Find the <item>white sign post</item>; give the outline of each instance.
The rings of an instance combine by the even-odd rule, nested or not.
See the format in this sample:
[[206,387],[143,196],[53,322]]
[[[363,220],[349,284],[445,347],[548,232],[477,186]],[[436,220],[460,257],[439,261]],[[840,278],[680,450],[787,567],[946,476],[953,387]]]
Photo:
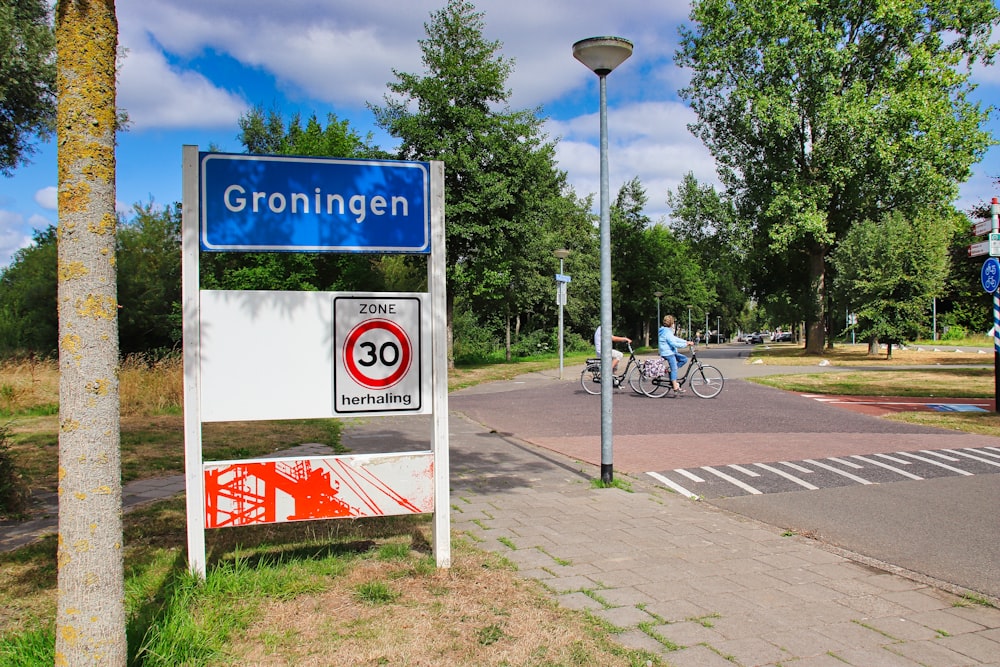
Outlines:
[[[199,153],[197,146],[183,147],[182,289],[184,345],[184,410],[189,568],[198,576],[205,577],[205,529],[300,520],[434,513],[433,547],[438,567],[450,567],[450,527],[446,334],[443,164],[260,157]],[[360,293],[200,290],[199,257],[202,251],[259,251],[398,252],[428,254],[428,293]],[[200,429],[205,422],[385,415],[432,415],[429,450],[364,455],[204,462]],[[300,191],[304,182],[317,183],[310,197]]]

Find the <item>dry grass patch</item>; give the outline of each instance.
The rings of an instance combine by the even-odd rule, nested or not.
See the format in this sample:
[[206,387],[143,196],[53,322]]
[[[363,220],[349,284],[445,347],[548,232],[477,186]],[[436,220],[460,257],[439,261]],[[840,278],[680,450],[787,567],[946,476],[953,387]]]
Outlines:
[[[286,601],[269,601],[260,606],[259,619],[239,643],[246,650],[233,658],[241,665],[311,665],[315,664],[396,665],[611,665],[647,664],[643,659],[603,640],[593,624],[579,614],[559,609],[538,583],[519,578],[510,566],[492,554],[476,551],[458,540],[450,570],[436,570],[432,565],[415,563],[412,557],[399,561],[366,560],[359,562],[327,592]],[[357,592],[371,585],[391,591],[390,599],[372,601]]]
[[749,357],[750,361],[760,360],[766,365],[816,365],[825,360],[831,365],[839,366],[880,367],[898,365],[969,365],[992,364],[992,355],[975,352],[955,352],[957,348],[943,344],[935,346],[909,346],[903,349],[893,348],[891,360],[886,358],[885,348],[878,356],[872,357],[867,354],[867,345],[838,345],[831,349],[824,350],[822,355],[807,355],[803,346],[796,344],[773,344],[754,347]]
[[863,371],[829,371],[820,373],[776,375],[746,378],[750,381],[791,391],[840,395],[871,396],[930,397],[970,398],[992,397],[995,387],[992,368],[968,368],[943,367],[930,369]]
[[901,412],[885,416],[884,419],[971,433],[1000,437],[1000,414],[995,412],[987,413],[953,413],[931,412]]

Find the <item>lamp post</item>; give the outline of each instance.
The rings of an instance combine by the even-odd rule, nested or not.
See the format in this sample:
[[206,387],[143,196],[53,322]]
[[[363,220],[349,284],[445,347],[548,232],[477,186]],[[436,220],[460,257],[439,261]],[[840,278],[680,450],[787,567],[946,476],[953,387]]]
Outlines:
[[691,337],[691,310],[692,308],[689,304],[688,309],[688,338],[690,341]]
[[612,379],[611,270],[610,239],[610,209],[608,165],[606,78],[615,68],[632,55],[633,43],[620,37],[593,37],[581,40],[573,44],[573,56],[598,75],[600,83],[600,224],[601,340],[601,480],[606,484],[613,482],[612,443]]
[[553,251],[553,255],[559,259],[559,273],[556,277],[557,285],[558,325],[559,351],[559,379],[563,380],[564,356],[564,339],[563,316],[563,308],[566,302],[566,285],[569,281],[569,277],[565,275],[563,270],[565,258],[569,256],[570,252],[568,249],[558,249]]

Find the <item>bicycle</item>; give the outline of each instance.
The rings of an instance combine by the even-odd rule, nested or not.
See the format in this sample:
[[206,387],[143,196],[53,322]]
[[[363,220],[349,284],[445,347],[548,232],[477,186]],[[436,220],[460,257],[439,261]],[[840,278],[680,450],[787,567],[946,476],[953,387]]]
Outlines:
[[[613,376],[613,388],[619,388],[627,381],[631,389],[638,394],[643,394],[640,384],[643,365],[635,356],[631,344],[627,344],[629,355],[628,361],[621,373]],[[585,392],[592,395],[600,394],[601,376],[601,358],[588,358],[581,374],[581,385]]]
[[[676,380],[682,389],[687,382],[695,394],[702,398],[713,398],[721,392],[724,384],[723,374],[716,367],[704,364],[697,359],[697,346],[693,345],[691,358],[686,365],[684,374]],[[669,368],[664,373],[656,375],[648,374],[645,370],[641,373],[640,382],[640,388],[643,394],[650,397],[656,398],[671,394],[677,395],[673,389],[669,374]]]

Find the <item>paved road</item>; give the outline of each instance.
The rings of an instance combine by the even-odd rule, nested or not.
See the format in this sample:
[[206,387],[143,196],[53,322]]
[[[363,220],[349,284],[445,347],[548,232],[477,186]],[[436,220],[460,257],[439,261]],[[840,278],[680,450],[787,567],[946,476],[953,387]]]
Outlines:
[[[716,348],[698,355],[723,369],[728,381],[719,397],[707,401],[690,395],[675,399],[651,399],[623,390],[614,395],[614,471],[650,477],[682,493],[686,491],[724,509],[816,538],[883,563],[901,567],[947,582],[1000,597],[1000,520],[995,512],[1000,496],[1000,439],[883,420],[847,407],[746,382],[733,376],[772,373],[775,369],[744,364],[745,347]],[[576,380],[580,369],[566,367],[563,382],[540,376],[471,388],[451,395],[451,408],[495,430],[593,464],[601,463],[600,398],[584,393]],[[811,366],[800,370],[830,370]]]

